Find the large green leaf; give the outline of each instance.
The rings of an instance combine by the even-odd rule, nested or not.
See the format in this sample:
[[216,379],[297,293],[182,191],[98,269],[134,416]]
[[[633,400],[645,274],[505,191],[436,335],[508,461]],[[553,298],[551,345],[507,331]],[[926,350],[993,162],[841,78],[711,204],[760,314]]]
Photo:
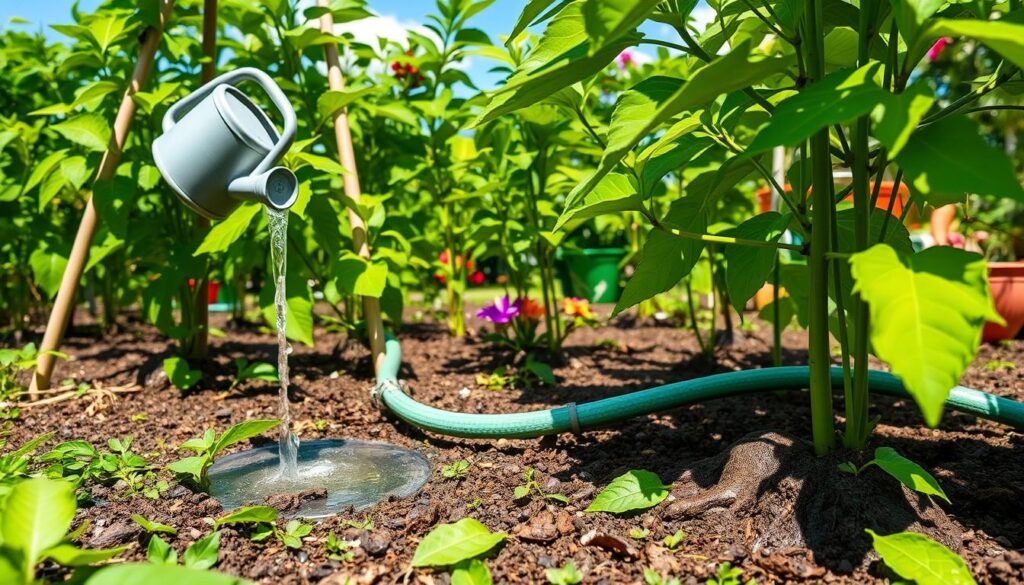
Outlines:
[[482,560],[473,559],[468,561],[464,561],[454,566],[451,575],[451,585],[492,585],[492,577],[487,567]]
[[[521,13],[508,38],[506,44],[511,45],[519,35],[523,31],[539,19],[544,11],[556,1],[554,0],[530,0]],[[561,4],[567,4],[568,0],[562,0]]]
[[221,435],[211,449],[211,453],[215,456],[226,447],[259,435],[280,425],[281,421],[276,419],[257,419],[241,422],[231,427]]
[[490,93],[490,101],[471,126],[478,126],[505,114],[541,101],[560,90],[599,72],[624,49],[637,43],[641,35],[631,33],[616,39],[603,46],[595,46],[588,37],[585,27],[583,7],[588,0],[578,0],[567,5],[553,18],[538,43],[503,86]]
[[22,574],[27,575],[35,574],[33,568],[43,557],[45,551],[61,542],[70,527],[76,511],[76,501],[73,485],[67,482],[36,478],[22,481],[12,487],[2,502],[0,509],[0,542],[4,547],[18,552]]
[[387,282],[388,268],[386,263],[378,261],[370,262],[350,251],[345,251],[334,264],[334,273],[339,290],[356,295],[378,298],[382,295]]
[[635,165],[636,172],[641,180],[641,193],[646,197],[652,196],[657,185],[667,173],[674,171],[708,150],[713,144],[712,140],[704,136],[696,136],[692,132],[701,127],[699,114],[686,117],[673,125],[651,145],[643,149],[637,157]]
[[744,42],[728,54],[718,58],[700,69],[688,80],[663,76],[651,76],[622,94],[613,112],[605,150],[596,172],[574,189],[567,198],[566,208],[571,209],[646,136],[677,114],[705,105],[720,95],[751,86],[785,69],[787,61],[783,59],[751,57],[749,42]]
[[647,17],[662,0],[586,0],[583,9],[585,28],[592,44],[592,49],[602,46],[632,31],[644,21]]
[[878,140],[888,148],[890,157],[896,157],[900,152],[921,120],[931,107],[935,99],[931,89],[926,82],[918,82],[909,87],[902,93],[890,96],[879,104],[872,112],[872,118],[875,122],[874,133]]
[[277,509],[267,506],[246,506],[227,513],[214,520],[213,527],[215,531],[222,526],[234,523],[273,523],[278,519],[279,513]]
[[126,32],[126,27],[129,21],[128,17],[122,15],[112,14],[92,20],[89,24],[88,28],[92,38],[102,54]]
[[602,490],[585,511],[590,512],[599,512],[622,513],[632,510],[649,508],[655,506],[666,498],[669,492],[669,486],[664,485],[659,477],[654,473],[644,470],[631,470],[616,478]]
[[[729,245],[724,247],[723,253],[727,263],[726,274],[726,285],[732,305],[741,314],[748,300],[763,286],[771,272],[777,255],[777,249],[767,247],[763,248],[740,245]],[[720,235],[752,240],[775,243],[779,240],[789,223],[791,216],[773,212],[768,212],[750,218],[734,228],[723,231]]]
[[580,221],[604,214],[628,211],[638,211],[643,209],[643,199],[640,194],[634,179],[627,175],[619,173],[612,173],[607,176],[573,208],[562,214],[555,226],[556,231],[560,229],[571,220]]
[[95,151],[102,151],[106,150],[111,134],[111,127],[105,118],[99,114],[93,113],[85,113],[50,127],[67,139]]
[[53,250],[50,245],[37,247],[29,257],[29,264],[32,269],[34,281],[50,298],[54,297],[59,289],[68,260],[66,254]]
[[988,290],[986,262],[976,254],[949,247],[934,247],[902,260],[890,246],[880,244],[852,256],[850,260],[855,290],[869,306],[871,321],[871,342],[878,357],[890,365],[893,372],[900,377],[920,407],[928,426],[938,425],[947,395],[975,356],[980,340],[982,326],[986,320],[1001,322],[1001,318],[995,310]]
[[44,551],[44,556],[55,561],[61,565],[68,567],[85,566],[102,562],[112,558],[128,550],[129,546],[104,549],[81,549],[70,543],[61,543]]
[[1003,20],[959,20],[939,19],[929,27],[926,37],[930,39],[945,36],[957,37],[962,36],[968,36],[980,41],[1019,67],[1024,67],[1024,25]]
[[1004,152],[991,146],[979,135],[977,123],[961,115],[953,115],[919,129],[911,135],[896,161],[909,177],[914,188],[931,204],[938,205],[963,201],[966,194],[971,193],[985,196],[1008,197],[1024,203],[1024,193],[1014,171],[1012,163]]
[[414,554],[412,565],[416,567],[433,566],[437,567],[452,565],[484,554],[506,539],[506,532],[493,533],[483,524],[472,518],[464,518],[454,523],[440,525],[427,534],[419,544]]
[[242,585],[249,582],[236,577],[212,571],[199,570],[173,565],[135,564],[123,564],[104,568],[92,575],[85,581],[85,585],[178,585],[187,583],[189,585]]
[[846,123],[870,112],[878,104],[891,96],[874,81],[882,71],[881,63],[874,62],[860,68],[840,70],[830,74],[817,83],[779,103],[769,122],[758,134],[746,150],[747,155],[758,153],[779,145],[792,146],[801,143],[817,131],[834,124]]
[[910,532],[905,532],[888,535],[880,535],[869,529],[865,529],[872,538],[874,548],[886,565],[901,577],[920,585],[974,585],[975,581],[966,564],[960,557],[941,544],[922,534]]
[[382,88],[374,86],[355,89],[337,90],[329,90],[320,95],[317,101],[317,110],[321,121],[332,119],[340,111],[353,102],[367,95],[374,93],[378,93]]
[[248,202],[240,207],[228,217],[214,225],[205,236],[199,247],[195,250],[194,255],[198,256],[204,254],[224,251],[247,231],[253,220],[259,213],[263,207],[259,204],[254,202]]
[[893,17],[904,40],[907,45],[913,47],[920,35],[922,25],[945,4],[947,0],[892,0],[892,7]]

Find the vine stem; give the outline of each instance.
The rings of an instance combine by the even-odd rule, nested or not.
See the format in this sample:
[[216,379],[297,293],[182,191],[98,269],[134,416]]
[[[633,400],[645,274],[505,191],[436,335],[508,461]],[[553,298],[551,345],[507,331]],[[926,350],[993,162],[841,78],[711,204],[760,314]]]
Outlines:
[[655,228],[659,229],[671,235],[685,239],[697,240],[714,244],[733,245],[737,245],[760,248],[785,249],[801,253],[805,252],[803,246],[778,242],[754,240],[709,234],[696,233],[686,231],[670,223],[660,221],[655,224]]

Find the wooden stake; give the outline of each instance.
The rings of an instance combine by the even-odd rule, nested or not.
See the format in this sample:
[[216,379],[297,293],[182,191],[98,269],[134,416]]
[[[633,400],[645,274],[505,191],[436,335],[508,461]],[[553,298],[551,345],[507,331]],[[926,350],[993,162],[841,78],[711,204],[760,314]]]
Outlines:
[[[87,262],[89,250],[97,227],[97,212],[91,196],[87,202],[61,282],[41,345],[37,366],[30,387],[30,395],[34,397],[38,390],[48,389],[56,358],[51,354],[60,347],[68,321],[74,308],[78,285]],[[173,8],[174,0],[161,0],[160,25],[148,29],[142,42],[130,83],[125,92],[115,120],[111,138],[96,175],[95,181],[105,180],[114,176],[137,108],[132,96],[143,87],[147,79],[166,24]]]
[[[352,201],[358,203],[361,195],[353,144],[347,117],[347,109],[344,108],[334,116],[334,126],[339,155],[339,162],[346,171],[343,177],[344,192]],[[363,296],[363,307],[371,349],[374,370],[378,371],[384,356],[384,330],[378,298]],[[336,44],[326,42],[324,49],[328,72],[329,86],[331,90],[344,90],[345,86]],[[371,257],[368,245],[366,227],[362,219],[350,208],[348,214],[355,252],[368,261]],[[328,12],[320,17],[321,31],[326,34],[333,34],[334,23],[332,14]],[[317,5],[327,9],[330,4],[329,0],[317,0]]]
[[[209,343],[209,306],[208,293],[209,281],[208,274],[209,266],[208,255],[204,256],[202,273],[197,280],[195,289],[194,310],[195,317],[199,330],[193,340],[189,357],[193,359],[206,359],[208,355]],[[213,79],[216,73],[217,17],[218,0],[204,0],[203,19],[202,49],[205,60],[202,65],[201,74],[201,85]],[[210,226],[209,219],[197,215],[196,224],[198,234],[204,234]]]

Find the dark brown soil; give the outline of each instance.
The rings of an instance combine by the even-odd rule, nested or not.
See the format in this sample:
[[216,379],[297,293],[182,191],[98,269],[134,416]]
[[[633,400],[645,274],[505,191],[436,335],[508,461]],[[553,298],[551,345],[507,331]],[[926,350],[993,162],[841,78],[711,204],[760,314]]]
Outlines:
[[[300,553],[271,542],[256,543],[225,527],[218,569],[265,583],[344,583],[447,582],[447,576],[408,568],[415,546],[434,525],[470,516],[511,536],[488,565],[497,583],[545,583],[544,570],[574,560],[588,583],[642,583],[644,567],[701,584],[720,562],[729,561],[760,582],[878,582],[886,576],[870,552],[865,526],[886,533],[907,529],[927,532],[961,553],[981,583],[1024,583],[1024,436],[1003,426],[948,412],[939,431],[924,428],[915,404],[875,397],[872,411],[882,417],[873,444],[891,446],[933,472],[954,503],[935,503],[908,493],[875,467],[854,478],[834,468],[845,456],[815,459],[804,441],[810,436],[807,395],[795,392],[714,401],[631,421],[609,429],[542,439],[484,441],[428,436],[373,409],[367,397],[372,381],[368,351],[338,335],[320,331],[315,349],[297,345],[292,358],[293,414],[305,438],[351,437],[383,440],[420,450],[432,461],[436,475],[416,497],[380,504],[365,514],[346,514],[318,523]],[[276,347],[267,331],[227,329],[228,333],[215,339],[199,390],[184,395],[167,385],[160,364],[172,351],[168,341],[146,325],[130,324],[118,335],[103,335],[85,326],[71,333],[65,348],[75,360],[59,366],[57,376],[102,386],[140,384],[143,391],[95,401],[93,397],[25,410],[10,439],[13,446],[46,431],[58,431],[53,443],[78,437],[100,445],[113,436],[134,435],[137,451],[162,464],[178,458],[175,446],[211,427],[221,430],[244,419],[275,417],[276,386],[252,381],[225,398],[237,357],[273,362]],[[737,331],[733,346],[722,351],[718,365],[709,368],[688,331],[622,320],[601,329],[576,331],[569,340],[564,361],[556,366],[558,386],[495,392],[476,386],[475,376],[511,362],[515,356],[473,338],[452,340],[438,324],[408,325],[401,335],[406,362],[402,373],[417,399],[442,408],[472,412],[514,412],[587,401],[714,372],[770,365],[770,327],[758,322],[754,332]],[[92,547],[137,542],[128,558],[143,559],[145,535],[128,519],[133,512],[179,528],[173,544],[180,551],[210,530],[208,520],[221,512],[217,501],[174,483],[159,501],[125,496],[117,486],[94,489],[95,503],[78,514],[93,523],[81,541]],[[582,512],[604,484],[631,468],[648,469],[674,485],[672,497],[653,509],[621,517]],[[1024,401],[1024,341],[1000,346],[986,346],[963,380],[966,385]],[[568,496],[568,506],[538,497],[516,502],[511,495],[525,469],[533,467],[543,490]],[[330,530],[360,543],[350,564],[326,560],[323,542]],[[786,333],[786,363],[803,363],[804,333]],[[474,462],[467,478],[442,480],[440,466],[463,459]],[[660,541],[680,528],[689,534],[682,547],[671,553]],[[344,524],[366,515],[375,523],[370,533]],[[629,530],[644,527],[651,531],[645,540],[632,540]],[[1017,369],[987,369],[997,359],[1016,363]]]

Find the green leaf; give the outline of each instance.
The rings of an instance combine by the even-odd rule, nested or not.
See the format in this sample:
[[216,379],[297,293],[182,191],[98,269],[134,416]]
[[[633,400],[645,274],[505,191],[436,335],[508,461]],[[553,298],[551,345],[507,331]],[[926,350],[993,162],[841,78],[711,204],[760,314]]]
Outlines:
[[892,0],[893,17],[899,30],[908,47],[916,46],[921,30],[921,26],[945,4],[945,0]]
[[55,251],[48,246],[41,246],[34,249],[29,258],[29,264],[32,269],[33,277],[36,284],[51,298],[55,296],[59,289],[68,260],[66,256]]
[[700,69],[688,80],[662,76],[649,77],[622,94],[612,114],[606,147],[596,172],[575,188],[567,197],[566,208],[571,208],[595,187],[597,183],[621,161],[639,141],[677,114],[703,106],[720,95],[748,87],[784,70],[787,65],[787,60],[774,58],[751,58],[750,41],[745,41],[728,54],[718,58]]
[[303,162],[308,164],[316,170],[321,172],[333,174],[339,177],[347,173],[344,167],[333,159],[323,156],[303,152],[299,152],[293,156]]
[[949,503],[949,499],[935,478],[918,464],[902,456],[890,447],[881,447],[876,449],[874,458],[872,462],[906,486],[911,489],[925,494],[939,497]]
[[659,477],[654,473],[644,470],[632,470],[616,478],[606,487],[599,494],[586,510],[588,512],[600,512],[621,513],[633,510],[653,507],[665,499],[669,493],[669,486],[664,485]]
[[147,564],[123,564],[103,568],[91,576],[85,581],[85,585],[178,585],[182,584],[195,585],[241,585],[249,582],[239,578],[211,571],[198,570],[179,566],[166,566]]
[[219,554],[220,536],[220,531],[214,531],[213,533],[191,544],[186,550],[183,556],[183,561],[185,567],[203,570],[208,569],[217,563]]
[[259,435],[280,425],[281,421],[277,419],[257,419],[255,420],[244,421],[233,426],[223,433],[211,449],[212,456],[215,456],[228,446],[232,445]]
[[572,560],[568,560],[562,568],[551,568],[545,570],[545,575],[548,581],[552,585],[577,585],[582,582],[583,577]]
[[492,585],[492,580],[491,575],[486,565],[481,561],[477,559],[461,562],[454,566],[451,576],[451,585]]
[[[727,288],[731,302],[736,310],[741,313],[747,302],[763,286],[771,272],[778,252],[773,248],[764,248],[741,245],[724,246],[723,253],[727,263],[725,275]],[[789,223],[791,216],[773,212],[768,212],[753,217],[734,228],[721,232],[720,235],[773,243],[778,242]]]
[[585,29],[583,7],[587,0],[578,0],[567,5],[550,22],[538,43],[503,86],[489,94],[489,103],[469,127],[478,126],[518,109],[532,105],[563,89],[600,71],[624,49],[637,43],[641,35],[629,34],[599,48],[593,48]]
[[146,557],[149,562],[158,565],[176,565],[178,557],[175,549],[174,549],[158,535],[153,535],[150,539],[148,544]]
[[1024,67],[1024,25],[1004,20],[980,20],[960,19],[956,20],[938,19],[929,28],[924,36],[928,40],[945,36],[957,37],[968,36],[980,41],[1019,67]]
[[47,177],[51,174],[55,167],[61,163],[67,156],[68,150],[62,149],[53,152],[45,157],[34,166],[30,175],[23,188],[22,193],[27,193],[42,182]]
[[192,370],[184,358],[176,357],[172,357],[163,360],[163,367],[169,381],[176,387],[181,390],[186,390],[196,384],[202,378],[202,372],[199,370]]
[[591,50],[593,51],[622,36],[635,30],[647,17],[662,0],[586,0],[582,10],[584,17],[585,29],[592,43]]
[[559,218],[554,228],[555,231],[559,230],[570,220],[580,221],[604,214],[619,213],[625,211],[643,211],[643,199],[638,191],[635,180],[630,176],[619,173],[610,173],[597,184],[594,189],[583,198],[571,209],[566,209]]
[[916,82],[902,93],[890,96],[887,100],[881,102],[872,112],[872,117],[875,123],[874,128],[874,133],[878,140],[888,148],[890,157],[896,157],[900,152],[921,120],[931,107],[935,99],[931,89],[926,82]]
[[106,119],[98,113],[85,113],[50,127],[65,138],[90,150],[97,151],[106,151],[111,135],[111,128]]
[[889,364],[894,374],[900,377],[920,407],[928,425],[933,427],[939,423],[946,398],[974,357],[980,342],[982,326],[986,320],[1002,322],[989,295],[986,263],[979,255],[948,247],[929,248],[902,261],[891,247],[880,244],[852,256],[850,260],[855,289],[869,306],[871,322],[871,342],[878,357]]
[[128,17],[119,15],[111,15],[93,19],[88,26],[89,31],[96,44],[99,48],[101,53],[105,53],[109,47],[121,37],[125,32],[128,21]]
[[960,557],[941,544],[922,534],[910,532],[903,532],[885,536],[876,533],[870,529],[865,531],[872,536],[874,548],[886,565],[902,578],[910,580],[919,585],[974,585],[975,581],[966,564]]
[[197,483],[202,482],[203,473],[206,466],[210,461],[209,456],[194,456],[188,457],[172,462],[167,465],[167,469],[175,473],[188,476]]
[[276,521],[279,515],[278,510],[272,507],[266,506],[250,506],[243,507],[223,515],[215,520],[213,526],[215,530],[226,524],[239,523],[257,523],[261,522],[272,523]]
[[206,235],[200,245],[192,255],[197,256],[204,254],[224,251],[242,235],[247,232],[253,220],[262,209],[260,204],[253,202],[247,202],[226,218],[212,227]]
[[780,145],[793,146],[801,143],[817,131],[834,124],[846,123],[868,113],[891,95],[874,82],[882,70],[882,63],[873,62],[861,68],[840,70],[828,75],[820,81],[779,103],[768,124],[762,128],[745,151],[747,155],[759,153]]
[[978,124],[962,115],[952,115],[919,129],[911,135],[896,162],[908,175],[914,188],[931,204],[938,205],[963,201],[967,193],[996,197],[1008,197],[1024,203],[1024,193],[1014,171],[1012,163],[1003,151],[993,147],[978,134]]
[[353,102],[367,95],[380,92],[382,88],[371,86],[357,89],[335,90],[329,90],[320,95],[317,101],[317,109],[321,120],[331,120],[339,112]]
[[33,575],[35,566],[43,557],[45,551],[60,543],[70,528],[77,507],[73,484],[36,477],[16,483],[10,490],[0,505],[0,541],[6,549],[17,551],[22,574]]
[[690,133],[701,127],[700,117],[695,115],[687,117],[671,126],[659,139],[642,151],[637,157],[635,168],[641,179],[641,191],[645,198],[652,196],[656,187],[667,173],[677,170],[688,162],[705,152],[714,144],[710,138],[696,136]]
[[437,567],[452,565],[484,554],[506,539],[506,532],[493,533],[483,524],[472,518],[464,518],[455,523],[439,525],[424,537],[416,549],[412,563],[414,567],[432,566]]
[[177,534],[177,530],[172,526],[149,520],[139,514],[134,514],[130,517],[133,521],[149,533],[164,533],[172,535],[172,536]]
[[130,546],[124,546],[106,549],[81,549],[69,543],[62,543],[46,550],[44,556],[66,567],[86,566],[108,560],[128,550]]
[[[529,26],[537,22],[541,15],[555,0],[530,0],[521,13],[508,38],[506,44],[511,45],[520,34]],[[562,0],[561,4],[566,4],[569,2]]]
[[338,288],[350,294],[379,298],[382,294],[387,282],[388,268],[386,263],[377,261],[371,263],[351,251],[344,251],[334,267],[334,272]]

